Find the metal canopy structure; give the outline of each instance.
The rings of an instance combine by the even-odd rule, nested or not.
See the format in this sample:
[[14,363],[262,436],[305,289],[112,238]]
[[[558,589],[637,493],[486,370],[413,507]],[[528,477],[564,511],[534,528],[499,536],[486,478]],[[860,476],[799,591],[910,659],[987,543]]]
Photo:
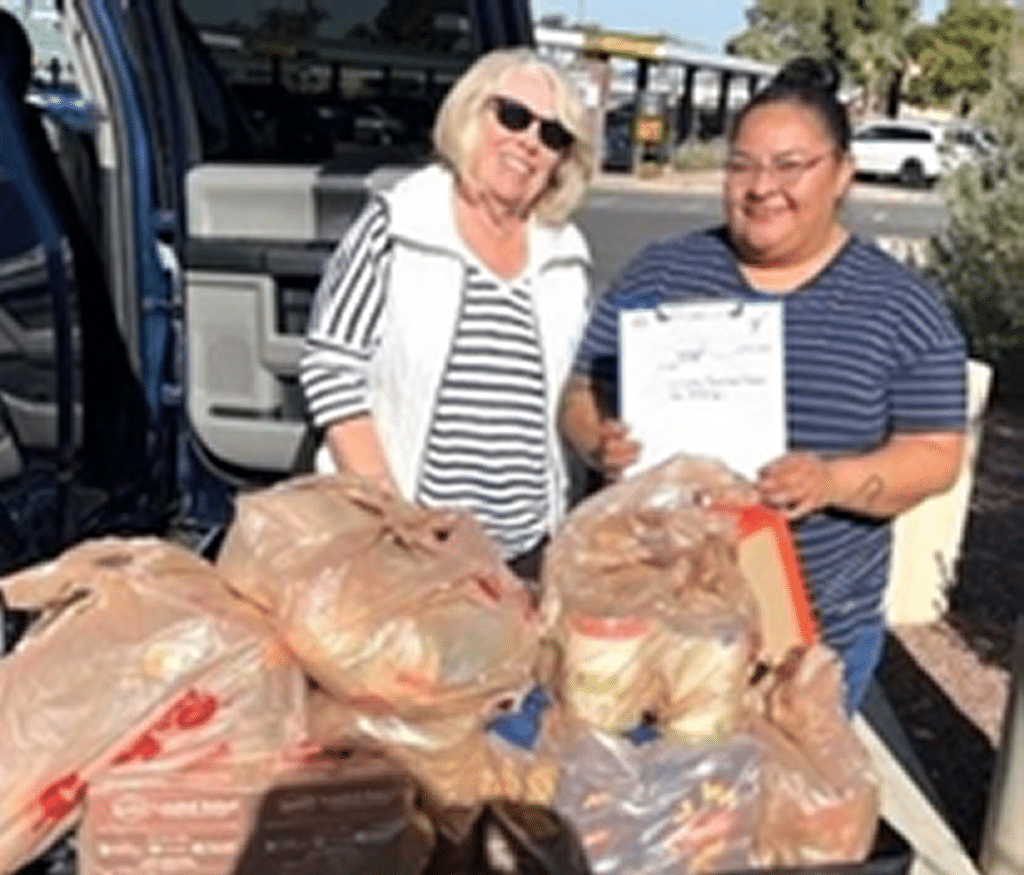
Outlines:
[[[725,132],[730,106],[735,100],[748,98],[778,69],[775,65],[735,55],[708,52],[686,46],[661,35],[648,35],[586,27],[555,26],[543,22],[535,26],[537,49],[566,66],[584,71],[590,93],[590,104],[602,126],[604,113],[618,100],[634,106],[636,118],[661,116],[666,121],[664,137],[672,146],[693,138],[715,136]],[[713,110],[698,126],[698,109],[711,103]]]

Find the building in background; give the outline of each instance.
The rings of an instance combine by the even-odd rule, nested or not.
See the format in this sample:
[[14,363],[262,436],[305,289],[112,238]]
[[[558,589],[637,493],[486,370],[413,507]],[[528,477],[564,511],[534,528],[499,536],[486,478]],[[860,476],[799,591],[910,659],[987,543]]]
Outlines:
[[668,37],[569,25],[560,17],[546,17],[534,27],[538,51],[570,70],[579,83],[592,114],[598,141],[603,145],[602,165],[627,170],[646,158],[665,162],[681,143],[718,138],[726,130],[730,113],[749,98],[776,70],[775,65],[733,55],[714,53],[686,46]]

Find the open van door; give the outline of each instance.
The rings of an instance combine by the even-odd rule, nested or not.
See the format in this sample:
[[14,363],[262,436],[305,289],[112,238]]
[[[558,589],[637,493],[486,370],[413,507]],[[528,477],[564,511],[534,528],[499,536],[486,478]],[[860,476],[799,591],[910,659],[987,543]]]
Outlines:
[[[530,44],[532,33],[527,0],[282,0],[256,4],[243,0],[65,0],[60,10],[21,19],[36,51],[30,89],[100,272],[103,290],[115,336],[103,348],[120,343],[132,386],[109,393],[135,408],[124,440],[144,453],[145,491],[176,523],[202,527],[224,521],[233,489],[263,484],[292,471],[308,430],[296,372],[310,300],[324,262],[373,187],[386,183],[430,159],[429,134],[435,109],[450,84],[484,50],[499,45]],[[0,274],[0,478],[13,493],[25,488],[26,456],[38,450],[64,460],[56,481],[69,484],[86,462],[81,333],[75,301],[57,302],[44,248],[29,240]],[[69,542],[82,532],[74,513],[56,541]],[[77,129],[67,121],[71,104],[85,108]],[[141,528],[161,526],[160,513],[148,513]],[[3,284],[20,270],[16,294]],[[48,383],[44,393],[33,382],[40,372]],[[30,265],[32,246],[42,267]]]

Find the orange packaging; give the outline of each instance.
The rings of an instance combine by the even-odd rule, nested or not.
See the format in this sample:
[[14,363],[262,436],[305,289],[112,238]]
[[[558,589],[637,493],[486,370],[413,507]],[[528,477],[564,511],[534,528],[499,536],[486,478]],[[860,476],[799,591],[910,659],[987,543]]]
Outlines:
[[737,559],[742,573],[752,589],[759,609],[762,641],[759,655],[761,659],[771,664],[779,663],[791,647],[811,644],[818,639],[817,626],[807,592],[803,574],[787,522],[782,514],[764,505],[744,506],[736,512],[739,538]]

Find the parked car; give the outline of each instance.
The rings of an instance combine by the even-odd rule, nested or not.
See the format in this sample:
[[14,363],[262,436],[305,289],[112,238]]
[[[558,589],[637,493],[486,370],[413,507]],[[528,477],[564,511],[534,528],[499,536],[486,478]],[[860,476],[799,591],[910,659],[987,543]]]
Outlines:
[[851,147],[858,174],[862,176],[896,180],[906,186],[921,187],[932,184],[941,176],[966,163],[980,161],[990,155],[995,147],[992,139],[983,129],[962,123],[944,124],[929,121],[884,119],[861,124],[853,134]]

